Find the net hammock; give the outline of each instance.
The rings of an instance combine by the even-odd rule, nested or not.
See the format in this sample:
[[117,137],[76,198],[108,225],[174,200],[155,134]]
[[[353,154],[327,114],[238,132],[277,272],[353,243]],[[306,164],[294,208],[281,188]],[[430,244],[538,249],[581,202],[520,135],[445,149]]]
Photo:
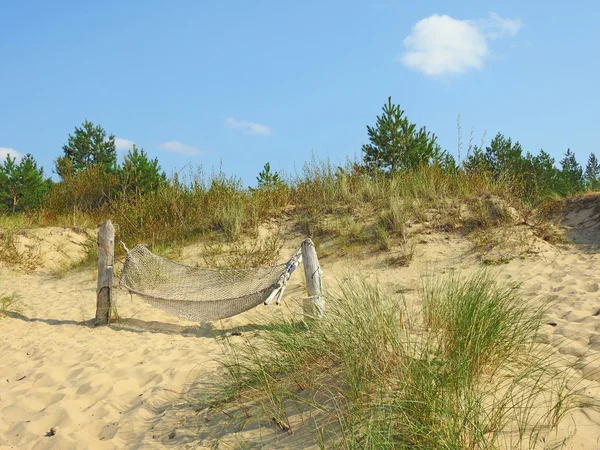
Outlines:
[[194,267],[173,261],[153,254],[144,245],[137,245],[127,253],[119,283],[121,287],[139,296],[148,303],[169,313],[188,320],[200,322],[208,322],[233,316],[253,308],[262,303],[268,304],[275,298],[279,305],[289,278],[302,259],[301,250],[297,251],[287,263],[272,266],[246,269],[231,269],[225,270]]

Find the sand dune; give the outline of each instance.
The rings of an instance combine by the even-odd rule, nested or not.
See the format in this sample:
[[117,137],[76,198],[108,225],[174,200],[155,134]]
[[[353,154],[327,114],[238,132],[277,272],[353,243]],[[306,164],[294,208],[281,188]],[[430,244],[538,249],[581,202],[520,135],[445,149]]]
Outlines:
[[[198,377],[207,377],[215,370],[223,350],[220,337],[232,330],[249,333],[264,321],[302,313],[297,302],[304,294],[302,269],[297,270],[286,293],[287,300],[282,307],[262,307],[208,327],[174,318],[118,290],[118,311],[123,320],[107,327],[90,328],[88,320],[95,314],[95,280],[93,270],[71,273],[59,279],[52,273],[55,256],[46,256],[52,247],[73,258],[81,256],[82,235],[54,229],[34,233],[47,259],[31,272],[2,270],[0,293],[14,293],[21,301],[20,308],[0,320],[0,448],[33,449],[208,448],[210,438],[187,431],[182,420],[187,416],[173,406]],[[593,396],[600,398],[600,257],[596,250],[600,242],[600,202],[596,199],[584,199],[568,205],[565,215],[565,234],[575,245],[555,246],[541,244],[535,253],[497,267],[499,279],[522,282],[523,295],[552,304],[540,340],[556,349],[579,383]],[[453,268],[469,271],[482,265],[469,242],[456,236],[431,234],[421,238],[414,262],[408,267],[389,267],[383,254],[360,257],[361,274],[380,281],[388,289],[404,293],[410,302],[416,297],[421,275],[428,272],[443,272]],[[553,440],[565,439],[565,448],[600,449],[600,414],[590,408],[579,410],[562,422]],[[241,439],[262,440],[268,448],[304,448],[301,432],[292,436],[274,428],[259,431],[254,430],[222,436],[222,448]],[[350,267],[356,267],[359,260],[329,256],[322,259],[326,286],[334,286]],[[301,242],[301,236],[294,236],[282,253],[285,257]],[[184,257],[194,262],[199,249],[185,249]]]

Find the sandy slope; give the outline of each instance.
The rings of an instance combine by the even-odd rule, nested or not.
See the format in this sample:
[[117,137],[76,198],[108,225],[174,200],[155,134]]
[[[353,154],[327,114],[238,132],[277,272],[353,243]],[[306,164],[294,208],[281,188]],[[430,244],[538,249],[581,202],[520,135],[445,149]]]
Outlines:
[[[48,261],[40,270],[27,274],[2,270],[0,292],[15,293],[22,301],[21,309],[0,320],[0,448],[39,449],[206,448],[201,436],[178,429],[179,410],[163,406],[176,404],[180,393],[185,391],[195,379],[213,371],[223,350],[219,338],[231,329],[251,334],[251,326],[280,315],[301,314],[295,301],[304,295],[302,269],[295,274],[287,291],[287,301],[283,307],[262,307],[209,328],[169,316],[119,292],[119,314],[125,318],[121,323],[101,328],[90,328],[87,323],[95,311],[95,281],[92,269],[58,278],[43,269],[52,266]],[[585,246],[554,247],[541,244],[534,254],[498,267],[500,280],[522,281],[524,295],[544,301],[554,300],[542,338],[558,350],[567,363],[578,363],[573,370],[577,380],[593,395],[600,398],[600,259],[595,250],[600,241],[600,234],[595,229],[600,223],[595,215],[597,202],[574,205],[565,219],[569,237]],[[468,272],[480,266],[471,244],[457,237],[431,234],[421,237],[416,258],[410,267],[388,267],[384,255],[338,258],[331,256],[322,259],[326,286],[333,286],[350,268],[379,281],[393,292],[403,291],[409,301],[414,300],[423,272],[443,272],[454,267]],[[600,448],[600,414],[590,409],[582,409],[563,421],[556,439],[566,438],[566,448]],[[262,438],[268,448],[304,448],[302,433],[291,435],[267,428],[224,437],[221,448],[228,448],[243,438]],[[67,246],[55,240],[75,238],[43,231],[44,238],[64,253]],[[197,262],[198,247],[184,250],[183,258]],[[284,250],[283,255],[291,254],[302,237],[296,236]],[[56,436],[45,436],[52,427],[57,427]]]

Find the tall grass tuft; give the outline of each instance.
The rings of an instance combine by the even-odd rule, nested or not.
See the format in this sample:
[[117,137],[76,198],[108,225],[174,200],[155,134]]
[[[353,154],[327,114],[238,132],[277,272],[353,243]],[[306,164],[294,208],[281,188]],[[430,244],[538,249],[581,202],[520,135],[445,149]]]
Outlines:
[[490,273],[482,271],[477,273],[465,281],[455,274],[442,281],[432,282],[425,286],[423,302],[425,323],[430,329],[434,329],[440,339],[440,346],[448,358],[457,358],[475,378],[486,368],[499,368],[508,360],[516,358],[523,350],[523,346],[532,344],[542,320],[544,312],[543,308],[533,308],[520,297],[517,284],[499,285]]
[[0,318],[6,315],[7,312],[18,312],[19,310],[18,306],[20,302],[19,298],[14,294],[0,293]]
[[340,285],[340,295],[329,296],[327,316],[319,323],[307,327],[292,322],[271,325],[257,338],[230,345],[230,353],[223,365],[227,375],[221,394],[211,407],[230,405],[227,416],[242,417],[245,424],[254,421],[265,427],[274,426],[293,432],[306,427],[311,428],[314,442],[323,448],[372,449],[386,448],[437,449],[482,449],[533,446],[547,437],[568,412],[582,405],[583,398],[573,389],[559,366],[535,344],[535,335],[542,321],[542,309],[528,307],[514,287],[501,287],[484,271],[462,280],[455,276],[426,285],[423,291],[423,313],[419,314],[408,308],[400,297],[385,294],[378,286],[354,279]]

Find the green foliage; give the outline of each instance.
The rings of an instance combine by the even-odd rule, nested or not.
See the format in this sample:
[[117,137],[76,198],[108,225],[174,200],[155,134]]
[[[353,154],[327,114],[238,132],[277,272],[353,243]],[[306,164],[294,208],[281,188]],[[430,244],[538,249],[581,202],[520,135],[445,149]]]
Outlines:
[[56,172],[61,178],[65,179],[88,167],[101,167],[106,171],[114,171],[116,167],[116,155],[115,136],[111,134],[107,139],[105,130],[100,126],[95,126],[92,122],[85,120],[81,128],[77,127],[75,129],[74,135],[69,135],[67,144],[63,146],[64,156],[59,157],[56,162]]
[[502,177],[508,177],[512,178],[523,173],[526,168],[525,159],[522,154],[522,148],[519,142],[513,144],[511,138],[506,138],[499,132],[485,149],[475,146],[473,152],[466,159],[463,164],[465,168],[468,172],[480,173],[484,171],[490,174],[496,181]]
[[425,126],[417,130],[416,124],[410,123],[400,106],[393,104],[390,96],[387,103],[382,107],[383,114],[377,118],[375,127],[367,126],[370,143],[362,146],[362,151],[364,155],[364,162],[367,167],[380,171],[392,172],[401,169],[414,169],[422,165],[428,165],[442,157],[441,147],[436,142],[436,136],[426,131]]
[[595,191],[600,188],[600,164],[597,159],[593,151],[589,156],[584,175],[586,186],[587,184],[588,189]]
[[561,166],[560,181],[560,190],[561,194],[566,196],[575,194],[582,191],[584,186],[583,170],[577,161],[573,152],[569,148],[560,162]]
[[466,368],[471,375],[476,375],[487,366],[498,366],[521,350],[520,346],[525,342],[531,342],[543,320],[543,310],[534,310],[521,299],[518,293],[518,285],[510,284],[505,286],[497,283],[488,272],[481,271],[464,282],[455,273],[442,282],[432,283],[426,287],[423,304],[425,320],[428,327],[440,329],[444,342],[444,348],[449,352],[448,357],[461,359]]
[[14,212],[35,210],[40,205],[51,185],[50,179],[44,179],[42,167],[38,168],[36,161],[31,154],[26,154],[17,165],[16,159],[7,155],[6,159],[0,167],[0,210]]
[[[416,312],[419,308],[408,308],[397,295],[386,294],[380,286],[346,276],[335,291],[342,294],[327,296],[327,315],[317,324],[274,323],[265,327],[258,337],[229,340],[229,351],[223,362],[225,372],[224,383],[217,395],[202,404],[203,412],[221,425],[227,419],[250,430],[269,419],[290,432],[312,431],[316,443],[321,448],[374,449],[482,449],[513,448],[544,443],[567,413],[584,404],[587,399],[577,388],[568,387],[568,378],[534,337],[544,321],[542,311],[527,304],[513,285],[506,287],[482,271],[466,279],[453,277],[428,283],[423,290],[423,317]],[[306,432],[306,446],[312,445]]]
[[165,172],[161,172],[161,168],[157,158],[149,159],[147,155],[143,149],[138,149],[135,143],[125,156],[124,161],[118,172],[120,189],[123,194],[132,194],[141,195],[155,191],[161,186],[165,184],[167,180]]
[[[537,156],[527,152],[524,156],[522,146],[517,142],[513,144],[512,140],[498,133],[486,149],[475,147],[473,152],[463,161],[463,166],[466,172],[472,174],[483,174],[490,177],[496,182],[502,182],[509,185],[514,194],[521,196],[527,203],[538,204],[546,198],[551,197],[557,194],[565,196],[572,195],[582,191],[585,185],[589,185],[588,178],[584,179],[581,167],[577,162],[570,148],[560,162],[561,169],[555,168],[555,159],[542,149]],[[593,181],[594,177],[600,175],[600,167],[593,157],[589,165],[589,180]]]
[[559,183],[560,171],[554,165],[555,159],[542,149],[539,154],[534,156],[527,152],[527,160],[529,167],[527,171],[530,176],[525,178],[528,182],[528,193],[542,198],[550,196],[555,193]]
[[0,318],[6,315],[7,312],[18,312],[19,308],[15,308],[15,306],[18,306],[19,298],[14,294],[8,294],[4,292],[0,292]]
[[485,153],[481,147],[475,146],[472,153],[468,154],[463,163],[463,167],[466,172],[472,174],[482,174],[489,171],[489,167]]
[[283,182],[278,172],[274,172],[276,173],[271,172],[270,164],[271,163],[267,162],[257,178],[258,185],[258,189],[275,189],[283,185]]
[[513,144],[511,138],[505,138],[502,134],[498,133],[494,138],[486,149],[485,155],[486,161],[493,175],[497,178],[504,174],[514,176],[523,173],[524,165],[524,159],[522,153],[522,148],[519,142]]
[[118,185],[118,177],[114,174],[106,171],[101,165],[97,167],[88,167],[64,179],[60,182],[53,185],[48,196],[48,200],[46,206],[46,212],[56,215],[69,214],[76,212],[91,213],[102,215],[102,209],[109,204]]

